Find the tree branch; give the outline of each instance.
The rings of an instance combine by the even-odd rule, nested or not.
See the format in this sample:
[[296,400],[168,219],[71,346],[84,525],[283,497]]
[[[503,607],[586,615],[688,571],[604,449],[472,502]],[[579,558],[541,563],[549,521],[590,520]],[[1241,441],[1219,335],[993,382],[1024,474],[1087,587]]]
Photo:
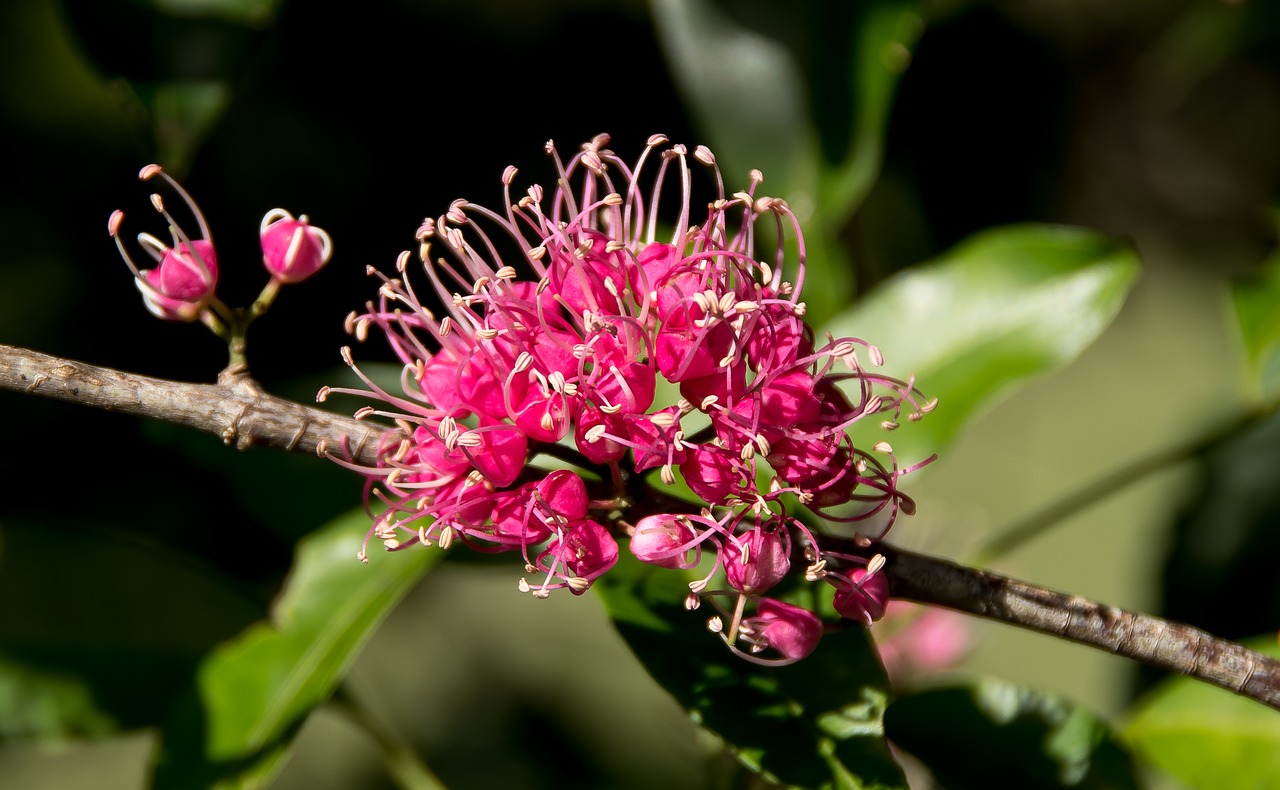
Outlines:
[[257,445],[315,454],[322,443],[337,453],[346,441],[353,460],[374,466],[378,442],[385,428],[269,395],[245,372],[224,372],[216,384],[183,383],[127,373],[0,344],[0,389],[76,403],[174,423],[218,436],[225,443],[243,449]]
[[979,569],[962,566],[949,561],[879,544],[877,549],[887,557],[886,571],[893,597],[945,607],[1066,639],[1142,661],[1155,667],[1191,676],[1280,710],[1280,661],[1182,623],[1115,608],[1078,596],[1065,594]]
[[[886,568],[894,597],[945,607],[1085,644],[1188,675],[1280,710],[1280,662],[1184,624],[1119,609],[944,560],[879,544],[878,549],[889,559]],[[385,428],[268,395],[246,374],[224,373],[217,384],[190,384],[140,376],[0,345],[0,389],[37,395],[172,422],[208,432],[241,449],[256,445],[312,453],[323,443],[332,448],[348,447],[354,461],[371,465],[377,463],[377,449]]]

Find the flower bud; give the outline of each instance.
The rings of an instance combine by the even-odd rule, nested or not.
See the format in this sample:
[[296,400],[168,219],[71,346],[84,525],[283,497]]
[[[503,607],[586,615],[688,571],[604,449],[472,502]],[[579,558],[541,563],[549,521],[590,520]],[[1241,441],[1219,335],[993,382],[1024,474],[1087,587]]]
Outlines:
[[727,582],[735,589],[747,595],[759,594],[773,587],[785,576],[789,569],[790,538],[786,530],[768,532],[758,527],[747,535],[739,537],[741,545],[733,540],[726,540],[723,551],[723,561]]
[[697,564],[699,552],[696,547],[680,549],[692,542],[695,536],[693,529],[674,515],[660,514],[645,517],[638,522],[629,544],[631,552],[643,562],[670,569],[687,569]]
[[618,545],[605,528],[592,520],[583,520],[574,525],[563,537],[555,539],[539,557],[539,563],[546,569],[548,558],[552,558],[572,571],[575,577],[583,579],[585,584],[578,586],[570,586],[571,592],[578,595],[586,591],[592,581],[614,566],[618,558]]
[[265,215],[260,226],[260,239],[263,252],[263,262],[272,278],[282,283],[296,283],[307,279],[327,263],[332,253],[332,244],[329,234],[322,229],[311,226],[307,216],[303,215],[296,219],[285,210],[276,208]]
[[[147,309],[154,315],[165,320],[182,321],[195,321],[216,290],[218,275],[215,250],[210,242],[197,240],[190,243],[182,242],[175,249],[160,245],[154,248],[160,259],[158,268],[141,271],[135,282],[143,297]],[[140,238],[146,247],[157,240],[144,234]]]
[[887,578],[883,573],[867,573],[865,569],[858,568],[852,571],[849,575],[852,581],[844,580],[837,583],[833,603],[835,608],[843,617],[862,622],[868,625],[883,618],[889,599],[889,590]]
[[816,647],[822,635],[822,623],[816,615],[809,611],[785,602],[766,598],[760,600],[756,614],[744,621],[743,625],[754,633],[756,642],[777,651],[788,661],[795,661],[807,657]]

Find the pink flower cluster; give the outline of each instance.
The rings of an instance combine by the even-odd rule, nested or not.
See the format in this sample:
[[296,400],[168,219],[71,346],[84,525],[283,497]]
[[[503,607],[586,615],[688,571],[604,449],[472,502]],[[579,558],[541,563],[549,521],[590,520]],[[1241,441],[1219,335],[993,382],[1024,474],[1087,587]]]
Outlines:
[[[505,210],[496,211],[458,199],[442,217],[425,220],[418,232],[420,262],[431,293],[420,295],[406,274],[414,256],[402,252],[395,277],[382,276],[378,300],[348,318],[348,329],[361,341],[378,329],[403,365],[398,391],[388,391],[356,369],[369,390],[321,390],[362,394],[380,402],[356,413],[393,419],[374,469],[339,460],[370,477],[369,495],[385,505],[368,532],[391,550],[460,542],[482,551],[520,551],[526,566],[520,589],[542,598],[558,587],[581,593],[618,562],[620,537],[638,560],[691,574],[688,609],[710,600],[731,622],[713,616],[709,625],[735,650],[754,660],[795,661],[813,650],[824,627],[815,613],[765,595],[787,576],[797,549],[806,561],[805,579],[831,584],[839,613],[867,623],[881,615],[887,598],[882,558],[822,552],[818,536],[792,514],[797,503],[834,521],[873,520],[876,536],[858,538],[868,548],[912,502],[897,488],[902,469],[885,442],[869,450],[853,446],[847,430],[872,417],[891,430],[904,412],[912,421],[933,408],[908,382],[872,371],[883,363],[878,349],[859,338],[819,338],[804,320],[805,248],[798,221],[784,200],[758,194],[763,177],[753,170],[745,190],[728,194],[712,153],[652,137],[633,166],[609,150],[601,134],[565,161],[548,141],[558,187],[549,194],[536,185],[513,197],[514,167],[502,174]],[[712,190],[702,204],[695,202],[694,166],[708,169]],[[721,595],[737,602],[721,608]]]

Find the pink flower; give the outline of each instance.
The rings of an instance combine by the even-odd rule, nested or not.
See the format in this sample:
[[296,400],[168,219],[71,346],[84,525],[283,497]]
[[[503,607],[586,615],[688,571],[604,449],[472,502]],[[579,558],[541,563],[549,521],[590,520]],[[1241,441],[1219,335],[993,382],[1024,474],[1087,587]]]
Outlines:
[[701,555],[696,533],[686,520],[679,516],[665,514],[648,516],[638,522],[628,544],[632,552],[641,561],[661,567],[675,569],[686,569],[695,567]]
[[332,253],[332,243],[328,233],[309,224],[309,219],[305,214],[296,219],[287,211],[278,208],[270,211],[262,219],[259,232],[264,264],[272,278],[282,283],[298,283],[310,277],[327,263]]
[[782,601],[767,598],[760,601],[755,615],[743,620],[741,629],[744,640],[750,642],[752,654],[772,649],[779,653],[783,660],[769,662],[775,664],[793,663],[811,654],[820,640],[823,628],[821,620],[812,612]]
[[[894,427],[903,413],[915,420],[934,407],[908,381],[881,375],[879,350],[861,338],[818,338],[804,320],[805,248],[798,221],[785,201],[761,194],[762,175],[753,171],[744,189],[728,193],[713,154],[652,137],[634,164],[614,154],[601,134],[565,159],[549,141],[556,188],[549,193],[536,185],[514,195],[515,168],[504,171],[499,211],[458,199],[443,215],[425,220],[417,232],[418,254],[401,253],[394,276],[381,275],[377,301],[349,317],[348,330],[362,341],[373,331],[384,336],[402,365],[401,387],[387,392],[357,370],[368,389],[339,391],[369,396],[376,404],[359,413],[394,419],[374,467],[355,466],[341,450],[332,456],[368,476],[368,496],[386,506],[367,534],[392,550],[460,541],[480,551],[520,551],[531,579],[520,579],[520,589],[540,597],[563,587],[580,594],[618,561],[617,536],[628,535],[631,553],[642,562],[680,572],[705,567],[708,575],[690,583],[689,609],[727,594],[736,600],[725,640],[733,650],[738,639],[791,661],[811,652],[822,630],[816,614],[762,596],[790,576],[794,546],[806,556],[805,579],[829,581],[842,612],[867,622],[887,596],[883,575],[864,569],[867,558],[823,552],[818,537],[786,510],[796,501],[841,522],[876,518],[878,534],[859,538],[868,548],[912,502],[897,488],[902,469],[888,445],[854,446],[847,429],[865,418]],[[679,474],[699,501],[680,506],[664,490]],[[710,195],[695,197],[694,166],[711,173]],[[760,238],[774,239],[777,247],[757,248]]]
[[134,277],[147,309],[159,318],[176,321],[194,321],[199,317],[214,294],[218,280],[218,266],[208,227],[203,215],[188,193],[158,166],[153,164],[143,168],[138,177],[145,182],[158,174],[176,191],[195,217],[202,236],[194,240],[182,231],[175,219],[169,214],[160,195],[154,193],[151,198],[154,207],[168,223],[173,239],[172,247],[148,233],[140,233],[137,240],[158,265],[152,269],[138,269],[119,238],[119,229],[124,217],[123,211],[114,211],[109,220],[109,232]]

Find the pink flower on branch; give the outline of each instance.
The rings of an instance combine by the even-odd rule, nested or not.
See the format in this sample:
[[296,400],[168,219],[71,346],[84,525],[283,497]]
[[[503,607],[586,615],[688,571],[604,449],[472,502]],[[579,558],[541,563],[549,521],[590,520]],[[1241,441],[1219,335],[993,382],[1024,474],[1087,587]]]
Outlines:
[[[616,563],[621,537],[641,561],[683,573],[701,567],[708,575],[691,582],[688,607],[726,595],[736,600],[724,639],[734,650],[743,638],[755,660],[790,662],[811,652],[822,630],[816,614],[761,596],[790,578],[792,550],[803,549],[806,581],[827,581],[838,601],[865,592],[877,601],[884,578],[861,557],[825,554],[813,532],[787,510],[798,502],[819,515],[843,521],[876,520],[875,536],[859,536],[868,549],[912,503],[897,486],[904,473],[888,444],[857,448],[847,431],[864,418],[891,425],[933,410],[911,383],[874,371],[884,362],[875,346],[860,338],[819,337],[804,321],[805,246],[798,221],[784,201],[761,193],[762,174],[753,170],[745,189],[729,194],[711,151],[687,149],[654,135],[634,164],[614,154],[601,134],[565,160],[549,141],[557,188],[549,194],[536,184],[514,195],[515,168],[504,171],[502,210],[459,200],[418,229],[419,250],[400,254],[393,276],[370,270],[381,282],[377,299],[349,317],[347,329],[360,341],[375,330],[386,338],[403,367],[398,388],[388,391],[353,367],[368,389],[321,390],[365,395],[375,402],[356,414],[394,421],[373,468],[335,459],[367,476],[367,498],[383,506],[367,535],[393,550],[461,541],[481,551],[521,551],[527,572],[519,588],[541,598],[559,587],[581,593]],[[661,491],[680,477],[700,500],[678,507]],[[695,167],[710,171],[711,192],[695,200]],[[884,610],[869,603],[840,610],[861,622]],[[547,472],[546,457],[569,467]],[[860,502],[854,514],[832,509]]]

